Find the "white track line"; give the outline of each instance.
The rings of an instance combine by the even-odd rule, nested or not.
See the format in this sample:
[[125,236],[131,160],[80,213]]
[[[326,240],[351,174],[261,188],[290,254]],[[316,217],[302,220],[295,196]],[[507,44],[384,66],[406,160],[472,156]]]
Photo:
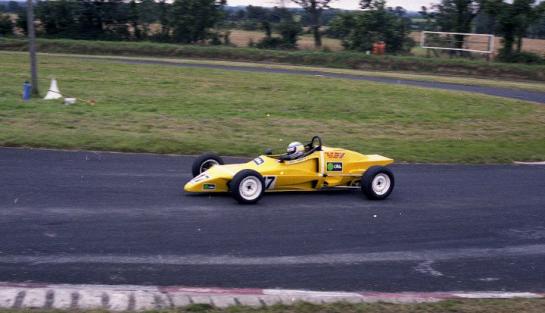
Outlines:
[[545,165],[545,161],[541,162],[523,162],[515,161],[514,164],[521,165]]
[[320,264],[360,264],[374,262],[399,261],[416,261],[427,262],[448,260],[503,257],[516,256],[545,255],[545,244],[537,244],[533,245],[524,245],[508,246],[500,248],[479,248],[445,249],[413,251],[399,251],[364,253],[342,254],[326,254],[259,257],[240,257],[229,255],[212,256],[202,255],[143,255],[139,256],[121,255],[38,255],[34,256],[16,255],[0,255],[0,263],[11,264],[81,264],[147,264],[178,265],[297,265]]

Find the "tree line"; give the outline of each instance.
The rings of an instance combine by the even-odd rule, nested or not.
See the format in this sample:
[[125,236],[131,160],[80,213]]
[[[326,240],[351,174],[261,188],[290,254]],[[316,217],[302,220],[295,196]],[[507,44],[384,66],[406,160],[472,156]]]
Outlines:
[[[316,48],[322,48],[322,35],[340,39],[345,49],[359,51],[370,51],[375,42],[384,41],[388,53],[408,53],[415,43],[409,35],[414,28],[412,15],[401,7],[388,7],[386,0],[359,0],[359,11],[346,11],[330,8],[331,0],[291,0],[300,9],[266,8],[250,5],[243,9],[227,7],[226,0],[130,0],[58,0],[54,1],[37,1],[35,12],[40,37],[100,40],[144,40],[190,44],[195,43],[230,44],[228,28],[236,28],[264,31],[265,37],[258,42],[249,44],[261,48],[296,49],[299,37],[305,32],[312,34]],[[495,34],[503,37],[502,55],[506,60],[522,52],[522,39],[528,35],[545,36],[545,3],[538,0],[440,0],[436,5],[425,7],[419,12],[421,29],[465,33],[475,32]],[[16,29],[20,32],[26,32],[26,17],[24,5],[14,1],[0,3],[0,35],[10,35]],[[465,40],[461,37],[454,41],[461,47]],[[12,16],[1,11],[13,13],[18,17],[15,22]]]
[[[35,7],[36,22],[40,37],[100,40],[147,40],[190,44],[195,43],[230,44],[229,32],[216,30],[234,23],[248,29],[262,30],[266,35],[261,41],[252,44],[260,48],[274,48],[295,49],[300,36],[307,29],[312,35],[317,48],[322,47],[323,26],[331,23],[333,31],[327,33],[344,41],[346,49],[361,50],[369,50],[368,40],[379,40],[386,37],[390,52],[408,51],[410,47],[409,32],[410,19],[404,16],[405,10],[391,10],[386,8],[384,0],[373,1],[373,5],[367,5],[372,10],[362,13],[349,13],[331,9],[329,5],[333,0],[292,0],[300,9],[249,7],[231,13],[226,6],[226,0],[137,0],[126,1],[122,0],[58,0],[56,1],[38,1]],[[26,29],[26,16],[23,5],[19,5],[15,2],[10,2],[8,10],[18,15],[15,25],[10,25],[10,18],[4,14],[1,20],[0,34],[12,33],[15,26],[24,33]],[[351,33],[341,27],[364,27]],[[339,16],[347,21],[339,21]]]
[[[152,0],[127,1],[119,0],[60,0],[56,1],[38,1],[35,7],[35,15],[37,22],[37,27],[42,37],[67,38],[97,40],[147,40],[168,41],[182,43],[193,43],[210,39],[210,31],[222,18],[225,0],[176,0],[171,3],[165,0],[156,1]],[[26,31],[26,15],[22,5],[16,11],[18,17],[15,25],[24,32]]]

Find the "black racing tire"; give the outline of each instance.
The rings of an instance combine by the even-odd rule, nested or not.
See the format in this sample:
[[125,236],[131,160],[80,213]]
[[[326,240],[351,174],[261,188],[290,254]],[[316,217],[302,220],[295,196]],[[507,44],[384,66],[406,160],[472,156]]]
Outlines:
[[237,173],[229,183],[230,191],[233,197],[241,204],[253,204],[258,202],[263,195],[265,191],[265,184],[264,179],[261,174],[256,171],[252,170],[242,170]]
[[366,170],[363,174],[361,180],[361,191],[368,199],[373,200],[383,200],[387,198],[392,192],[395,185],[395,181],[393,173],[390,169],[382,166],[373,166]]
[[213,165],[221,165],[225,164],[224,160],[219,156],[215,154],[211,153],[207,153],[200,156],[195,159],[192,165],[192,173],[193,177],[195,177],[199,175],[203,172],[210,168]]

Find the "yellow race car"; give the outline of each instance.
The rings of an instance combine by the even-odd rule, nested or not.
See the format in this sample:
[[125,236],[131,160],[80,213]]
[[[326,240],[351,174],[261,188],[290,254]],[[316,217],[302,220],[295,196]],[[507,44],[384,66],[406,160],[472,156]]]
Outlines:
[[194,161],[192,168],[193,179],[186,184],[184,188],[185,192],[230,192],[237,201],[243,204],[256,203],[265,192],[308,191],[314,191],[332,189],[360,189],[367,198],[374,200],[382,200],[388,198],[394,187],[394,176],[391,170],[385,166],[394,162],[392,159],[378,155],[365,155],[349,150],[323,146],[320,137],[316,136],[309,143],[301,147],[301,153],[295,158],[286,157],[286,155],[274,155],[269,151],[247,163],[225,165],[224,161],[220,156],[213,154],[206,154],[199,157]]

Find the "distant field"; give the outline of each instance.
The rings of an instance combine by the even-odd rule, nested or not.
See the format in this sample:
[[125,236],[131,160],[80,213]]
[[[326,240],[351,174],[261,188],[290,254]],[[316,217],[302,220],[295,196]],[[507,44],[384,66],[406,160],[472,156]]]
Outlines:
[[[235,30],[231,30],[231,40],[234,45],[241,47],[247,47],[251,39],[256,43],[260,40],[265,37],[264,33],[261,31],[248,31],[233,29]],[[322,38],[323,44],[323,48],[329,49],[333,51],[339,51],[343,49],[342,45],[340,40],[324,37]],[[298,47],[301,49],[314,50],[314,40],[312,35],[308,34],[303,34],[305,35],[301,36],[298,42]]]
[[61,90],[67,94],[97,101],[96,107],[81,103],[66,107],[59,101],[34,100],[24,104],[20,99],[21,84],[27,77],[27,56],[2,53],[0,57],[0,134],[0,145],[169,153],[196,153],[214,151],[228,155],[256,155],[268,146],[280,151],[292,140],[306,140],[316,134],[321,135],[327,144],[352,149],[366,153],[379,153],[407,162],[459,162],[476,163],[545,160],[545,106],[487,96],[363,82],[291,75],[230,72],[217,70],[122,64],[112,62],[45,56],[40,56],[41,90],[47,90],[50,76],[58,78]]
[[[541,39],[531,39],[527,38],[523,40],[523,50],[526,51],[535,53],[540,54],[545,57],[545,40]],[[497,47],[501,47],[501,38],[496,38],[496,45]]]
[[[253,31],[235,30],[237,29],[231,31],[231,39],[234,44],[240,47],[246,47],[251,39],[255,42],[259,41],[260,39],[264,37],[264,32]],[[531,52],[543,55],[545,54],[545,40],[541,39],[532,39],[526,38],[523,42],[523,51]],[[342,44],[340,40],[326,37],[324,35],[323,42],[323,46],[333,51],[338,51],[343,50]],[[313,38],[310,34],[302,35],[298,43],[300,49],[305,49],[314,50],[314,43]],[[420,41],[420,32],[414,32],[410,35],[418,44]],[[496,51],[498,51],[501,47],[501,37],[496,37],[495,43]],[[412,52],[418,55],[423,54],[417,49]]]

